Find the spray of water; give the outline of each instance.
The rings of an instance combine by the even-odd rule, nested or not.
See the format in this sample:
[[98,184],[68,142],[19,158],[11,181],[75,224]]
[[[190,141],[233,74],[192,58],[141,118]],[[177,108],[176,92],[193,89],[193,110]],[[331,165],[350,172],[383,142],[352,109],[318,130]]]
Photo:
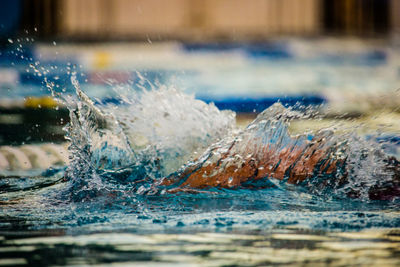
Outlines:
[[67,137],[71,144],[69,149],[72,156],[70,165],[67,171],[67,175],[74,185],[74,190],[80,189],[91,190],[102,185],[98,174],[123,173],[125,175],[112,175],[121,182],[134,184],[144,180],[148,185],[174,171],[197,155],[202,153],[209,145],[229,134],[234,130],[235,113],[227,111],[220,111],[212,104],[207,104],[170,87],[162,87],[155,89],[116,87],[120,97],[119,105],[112,104],[96,105],[80,88],[76,78],[72,75],[72,83],[76,90],[76,97],[63,98],[70,111],[70,124],[66,127]]
[[258,188],[276,186],[276,181],[280,180],[285,184],[295,184],[313,194],[329,197],[355,197],[365,200],[374,197],[374,190],[381,188],[391,188],[393,194],[397,195],[398,184],[394,168],[387,167],[396,160],[390,160],[377,143],[363,139],[354,132],[341,134],[331,129],[325,129],[318,132],[313,136],[300,135],[292,136],[288,130],[291,119],[300,117],[304,115],[285,108],[278,103],[263,112],[243,131],[234,137],[227,138],[209,148],[198,160],[187,165],[176,173],[163,180],[162,185],[167,185],[169,190],[175,191],[190,188],[200,189],[205,188]]
[[[72,184],[73,193],[79,200],[107,187],[105,183],[114,182],[131,185],[133,193],[148,194],[216,188],[247,188],[256,189],[286,184],[295,184],[313,194],[330,197],[355,197],[366,200],[372,198],[386,199],[384,195],[396,196],[399,190],[398,173],[399,167],[397,161],[388,157],[383,151],[378,143],[360,136],[353,132],[342,134],[332,129],[323,129],[312,136],[306,135],[291,135],[288,129],[291,121],[295,118],[305,118],[311,115],[285,108],[279,104],[274,105],[260,114],[247,128],[240,132],[236,129],[234,112],[220,111],[212,104],[207,104],[181,92],[173,87],[160,86],[147,89],[142,85],[147,82],[144,77],[137,87],[115,86],[114,89],[119,97],[119,104],[96,104],[81,90],[74,74],[72,74],[72,83],[76,91],[76,96],[62,96],[62,101],[70,109],[70,122],[66,129],[66,136],[70,143],[71,161],[66,174]],[[48,83],[48,89],[54,87]]]

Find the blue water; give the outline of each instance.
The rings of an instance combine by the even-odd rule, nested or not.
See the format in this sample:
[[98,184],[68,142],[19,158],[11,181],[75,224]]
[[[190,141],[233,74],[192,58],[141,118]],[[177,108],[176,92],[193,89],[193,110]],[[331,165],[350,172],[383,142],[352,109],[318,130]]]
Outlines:
[[[23,221],[22,229],[68,229],[69,232],[114,230],[131,228],[141,232],[147,232],[163,230],[175,230],[189,232],[196,230],[210,230],[225,231],[234,229],[263,230],[292,226],[302,229],[339,230],[339,231],[358,230],[375,227],[399,227],[398,203],[376,202],[368,203],[351,199],[336,200],[298,192],[292,188],[274,188],[255,190],[213,190],[214,194],[207,193],[199,194],[190,194],[184,193],[153,196],[145,196],[131,193],[128,186],[111,184],[106,188],[91,193],[90,198],[77,202],[71,197],[70,186],[58,178],[37,177],[26,179],[2,179],[2,230],[19,226],[11,221]],[[7,224],[6,219],[12,219]]]
[[[287,109],[278,104],[263,112],[244,130],[235,129],[233,113],[220,111],[214,106],[195,99],[174,89],[164,88],[139,93],[125,88],[120,93],[124,105],[104,104],[94,104],[79,88],[79,82],[72,78],[77,90],[77,97],[67,97],[62,100],[70,109],[71,121],[65,132],[70,142],[71,163],[68,167],[47,171],[35,177],[3,177],[0,182],[2,210],[1,227],[5,229],[20,227],[33,230],[48,229],[66,229],[72,233],[77,232],[134,229],[139,232],[166,231],[230,231],[234,229],[265,230],[286,227],[294,227],[318,230],[359,230],[377,227],[400,227],[399,200],[396,194],[388,200],[371,200],[368,195],[371,188],[380,183],[391,183],[393,174],[385,168],[384,158],[388,157],[383,150],[384,141],[361,137],[354,133],[343,135],[324,130],[315,136],[290,136],[287,126],[291,119],[307,115],[299,111]],[[317,144],[319,149],[339,149],[325,155],[327,161],[346,156],[348,180],[345,184],[337,184],[343,174],[319,174],[297,186],[271,177],[230,188],[214,187],[186,192],[168,192],[170,188],[158,184],[165,177],[178,176],[193,164],[210,164],[214,160],[222,162],[214,171],[222,174],[231,163],[241,165],[247,154],[253,157],[265,153],[264,147],[276,147],[279,151],[283,149],[304,149],[311,142]],[[227,147],[232,151],[229,157],[221,158]],[[13,225],[13,221],[23,225]],[[324,183],[329,178],[332,182]]]
[[[387,159],[397,153],[399,145],[397,133],[379,132],[365,135],[339,125],[319,132],[306,132],[299,135],[290,133],[290,123],[296,119],[319,120],[319,106],[330,104],[323,93],[305,90],[296,95],[294,89],[280,95],[271,96],[271,92],[287,86],[285,75],[267,81],[275,73],[287,69],[294,75],[303,68],[304,59],[300,60],[284,46],[255,45],[218,47],[185,44],[183,48],[189,55],[244,51],[248,62],[239,68],[234,68],[224,77],[224,67],[214,73],[206,70],[192,72],[170,71],[128,72],[132,79],[127,83],[110,83],[106,87],[94,85],[84,80],[88,72],[73,64],[58,72],[54,64],[37,63],[27,68],[33,73],[19,75],[20,88],[13,93],[1,92],[9,97],[53,95],[70,111],[70,121],[64,130],[69,143],[70,165],[62,167],[21,173],[8,172],[0,178],[0,236],[0,255],[12,258],[21,256],[33,264],[40,261],[33,256],[41,255],[45,259],[48,250],[50,263],[67,264],[68,256],[76,259],[87,258],[80,264],[123,261],[126,257],[117,250],[112,237],[114,233],[127,238],[129,244],[140,244],[129,260],[154,260],[145,249],[145,238],[160,234],[172,235],[177,233],[192,236],[194,244],[196,235],[222,233],[214,239],[203,241],[209,244],[217,244],[218,240],[237,233],[265,238],[276,248],[316,248],[314,243],[288,241],[275,243],[267,236],[277,233],[292,233],[291,238],[301,238],[304,233],[320,237],[331,237],[333,233],[400,228],[400,202],[393,179],[393,170],[387,168]],[[310,144],[324,151],[322,159],[330,166],[336,160],[346,158],[346,165],[333,174],[323,171],[314,173],[306,182],[294,184],[268,176],[261,180],[244,183],[240,186],[224,187],[216,186],[177,192],[170,189],[179,188],[179,182],[169,186],[160,184],[165,178],[177,177],[193,166],[200,168],[216,162],[221,162],[207,177],[225,173],[230,166],[244,166],[248,157],[261,158],[266,148],[276,148],[275,158],[285,149],[305,151]],[[363,86],[362,78],[387,64],[388,56],[381,50],[352,57],[324,55],[323,61],[328,59],[329,64],[321,63],[321,59],[307,58],[308,71],[300,72],[292,85],[296,88],[311,84],[319,86]],[[261,77],[265,70],[273,73],[265,79],[255,80],[247,97],[234,80],[237,73],[248,74],[247,78]],[[226,109],[242,112],[262,113],[243,130],[236,125],[234,112]],[[393,190],[382,194],[381,200],[372,200],[369,194],[374,186],[387,186]],[[388,75],[380,75],[378,85],[390,86],[397,76],[391,73],[387,83],[383,82]],[[186,92],[192,93],[196,84],[200,88],[195,97],[175,88],[187,84]],[[155,243],[167,248],[178,243],[154,239]],[[33,244],[35,253],[23,252],[6,252],[27,249],[23,244]],[[259,245],[247,240],[235,244],[239,247],[246,243],[253,249]],[[269,91],[267,95],[260,95],[259,84],[264,84]],[[331,76],[346,73],[350,65],[351,72],[341,80]],[[181,74],[184,78],[171,85],[171,77]],[[221,98],[231,85],[234,89],[231,95]],[[329,68],[330,64],[341,66],[339,71]],[[225,249],[217,246],[205,254]],[[318,72],[309,79],[302,74]],[[172,259],[176,252],[164,252]],[[48,240],[29,238],[50,236]],[[346,183],[338,182],[346,174]],[[78,243],[71,245],[70,237]],[[77,253],[82,247],[87,252]],[[34,56],[28,53],[23,58]],[[362,73],[359,78],[353,73]]]

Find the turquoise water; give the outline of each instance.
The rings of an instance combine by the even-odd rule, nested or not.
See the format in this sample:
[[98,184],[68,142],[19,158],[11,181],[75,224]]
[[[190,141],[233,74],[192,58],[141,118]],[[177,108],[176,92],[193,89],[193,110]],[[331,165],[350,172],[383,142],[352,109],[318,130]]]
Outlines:
[[[153,84],[144,78],[135,85],[114,86],[114,93],[120,102],[103,104],[88,97],[81,88],[75,72],[71,72],[71,82],[75,92],[71,95],[54,93],[55,84],[45,80],[45,85],[70,111],[70,122],[64,130],[69,141],[70,164],[64,167],[4,175],[0,180],[0,265],[78,265],[119,263],[123,265],[205,265],[210,266],[306,264],[359,265],[399,265],[399,236],[400,220],[398,191],[394,163],[388,163],[387,142],[380,139],[385,133],[379,132],[366,136],[340,125],[317,132],[291,133],[289,127],[293,119],[316,120],[320,119],[317,108],[303,107],[296,109],[287,109],[278,104],[264,111],[243,130],[236,125],[234,112],[220,110],[212,104],[207,104],[170,86]],[[269,148],[273,157],[278,158],[283,150],[300,151],[307,162],[307,149],[313,145],[323,152],[321,158],[328,167],[345,158],[347,163],[339,168],[333,174],[319,166],[305,182],[297,184],[287,183],[292,170],[288,170],[283,180],[276,179],[273,173],[256,180],[232,186],[219,186],[174,191],[187,177],[170,185],[162,185],[162,179],[180,177],[194,166],[198,169],[220,162],[211,172],[202,175],[206,180],[249,164],[248,158],[260,161]],[[381,200],[375,200],[371,197],[377,188],[391,189],[379,194]],[[282,161],[278,161],[271,167],[278,168]]]
[[[388,200],[370,200],[367,192],[377,184],[377,178],[389,182],[393,175],[386,170],[383,160],[387,156],[379,143],[352,133],[345,135],[331,131],[323,131],[314,135],[290,135],[288,125],[293,118],[310,116],[305,113],[275,105],[262,113],[244,130],[236,129],[233,112],[224,112],[173,89],[163,88],[154,91],[130,92],[125,95],[125,105],[95,105],[79,88],[79,84],[73,79],[78,98],[64,98],[70,109],[71,123],[65,130],[70,141],[71,162],[68,167],[47,170],[41,174],[27,177],[3,177],[0,181],[0,232],[3,237],[0,241],[0,253],[3,265],[26,264],[59,265],[104,264],[116,263],[127,264],[170,264],[219,266],[236,264],[254,266],[266,264],[328,264],[334,259],[334,264],[365,264],[381,262],[390,265],[397,265],[399,249],[398,230],[400,226],[399,199],[391,196]],[[204,164],[208,161],[220,160],[228,144],[232,153],[226,160],[242,164],[239,155],[248,152],[255,158],[265,146],[283,149],[290,147],[302,148],[319,135],[324,137],[316,139],[319,148],[334,147],[349,157],[347,171],[352,173],[347,183],[321,186],[318,180],[321,176],[311,178],[311,183],[295,185],[271,177],[243,186],[206,188],[189,192],[170,192],[158,182],[167,176],[176,175],[193,164]],[[223,173],[229,164],[221,164],[215,171]],[[326,154],[327,160],[337,157],[335,153]],[[357,199],[348,192],[359,192]],[[371,247],[374,254],[364,252]],[[332,179],[341,179],[338,172]],[[129,116],[129,123],[122,123]]]
[[[332,200],[284,188],[272,188],[260,190],[218,190],[217,194],[175,194],[160,196],[145,196],[118,191],[96,196],[82,202],[71,200],[68,182],[61,178],[63,171],[50,177],[10,178],[2,179],[0,230],[0,256],[2,265],[68,265],[115,264],[145,266],[151,264],[159,266],[181,265],[186,266],[222,266],[241,265],[250,266],[292,264],[321,265],[376,265],[395,266],[399,264],[400,242],[399,237],[400,217],[398,204],[390,202],[367,202],[350,199]],[[115,184],[114,189],[126,190]]]

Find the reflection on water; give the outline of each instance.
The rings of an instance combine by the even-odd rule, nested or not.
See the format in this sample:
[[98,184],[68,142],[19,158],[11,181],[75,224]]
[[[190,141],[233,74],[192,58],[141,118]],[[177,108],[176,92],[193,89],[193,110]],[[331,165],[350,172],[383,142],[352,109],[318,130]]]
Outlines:
[[201,232],[181,233],[177,232],[140,234],[135,233],[141,229],[125,229],[123,233],[113,232],[67,235],[62,231],[49,231],[43,232],[37,231],[23,234],[22,239],[19,233],[9,234],[0,243],[0,265],[77,265],[98,264],[160,266],[180,265],[185,266],[233,266],[242,265],[249,266],[272,265],[331,265],[335,266],[366,265],[398,266],[400,249],[399,230],[379,230],[348,233],[313,231],[305,229],[293,229],[282,227],[266,232],[255,231],[249,232],[238,231],[220,232]]

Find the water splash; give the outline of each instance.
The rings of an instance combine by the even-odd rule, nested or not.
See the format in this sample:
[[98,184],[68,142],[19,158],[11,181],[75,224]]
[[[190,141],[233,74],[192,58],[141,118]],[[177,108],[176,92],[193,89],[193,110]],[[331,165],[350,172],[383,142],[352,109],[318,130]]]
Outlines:
[[296,117],[302,117],[302,114],[285,108],[278,103],[263,112],[243,131],[234,137],[229,137],[210,147],[197,161],[189,163],[179,171],[164,179],[160,184],[166,185],[169,192],[184,191],[188,189],[233,188],[245,188],[258,189],[277,186],[277,180],[281,184],[292,184],[299,185],[297,190],[306,190],[310,193],[326,197],[357,198],[364,200],[375,199],[392,199],[399,196],[399,174],[400,166],[397,160],[388,156],[384,152],[379,144],[361,137],[354,132],[342,134],[332,129],[322,129],[313,136],[301,135],[291,136],[288,130],[290,121]]
[[72,75],[72,82],[76,90],[77,99],[71,98],[65,98],[66,103],[70,110],[71,123],[66,127],[68,141],[70,140],[71,163],[67,171],[67,175],[74,183],[74,189],[81,188],[89,189],[98,188],[101,182],[99,175],[116,178],[119,182],[137,184],[145,180],[145,185],[149,186],[156,181],[174,171],[197,154],[201,154],[209,145],[224,137],[234,130],[235,113],[228,111],[220,111],[212,104],[206,104],[173,88],[163,86],[157,89],[131,88],[123,87],[114,89],[119,91],[120,101],[119,105],[109,103],[96,105],[80,88],[76,79]]
[[399,227],[398,202],[371,202],[370,199],[393,200],[398,195],[399,181],[393,178],[400,175],[398,162],[390,157],[381,149],[382,144],[358,135],[354,132],[341,133],[343,129],[324,129],[314,134],[293,135],[290,131],[290,123],[295,119],[302,119],[315,116],[314,112],[306,113],[285,108],[278,103],[263,112],[242,131],[236,130],[234,113],[218,110],[215,106],[206,104],[180,92],[174,88],[162,86],[152,89],[116,87],[120,100],[119,104],[104,104],[89,98],[80,88],[73,75],[72,80],[76,90],[75,96],[56,95],[69,107],[71,120],[66,130],[70,145],[71,162],[66,171],[49,172],[33,182],[29,180],[5,179],[0,184],[0,189],[16,189],[0,196],[0,202],[7,203],[4,221],[14,217],[26,220],[23,214],[28,214],[31,229],[58,227],[85,229],[110,230],[132,228],[157,230],[170,229],[227,229],[231,227],[258,229],[298,225],[321,229],[359,230],[370,227]]
[[[96,104],[80,90],[78,83],[73,75],[72,80],[78,98],[76,106],[71,99],[68,100],[71,122],[67,128],[67,137],[71,143],[70,149],[72,160],[66,174],[74,183],[74,192],[98,190],[111,180],[128,185],[131,193],[145,194],[174,193],[180,191],[198,192],[202,189],[226,188],[231,189],[244,188],[257,189],[280,186],[297,185],[296,190],[305,190],[311,194],[329,197],[371,199],[391,199],[399,194],[398,162],[386,155],[379,144],[371,140],[367,140],[353,132],[342,134],[333,129],[323,129],[313,135],[291,135],[288,129],[291,121],[295,118],[308,118],[310,114],[284,108],[279,102],[263,112],[244,130],[237,133],[234,122],[235,113],[226,111],[220,111],[212,104],[208,105],[171,87],[161,86],[147,90],[142,84],[148,81],[139,82],[139,89],[120,85],[114,88],[120,97],[120,104]],[[110,188],[115,189],[115,183]]]

